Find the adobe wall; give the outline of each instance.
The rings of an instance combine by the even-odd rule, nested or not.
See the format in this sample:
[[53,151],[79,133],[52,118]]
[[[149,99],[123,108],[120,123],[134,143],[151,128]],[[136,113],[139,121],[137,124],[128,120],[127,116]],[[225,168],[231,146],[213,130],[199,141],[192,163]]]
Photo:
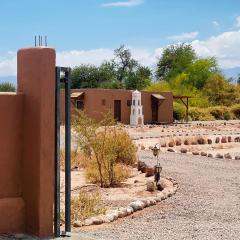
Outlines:
[[[119,89],[120,90],[102,89],[76,89],[71,92],[84,92],[84,110],[88,116],[97,120],[101,120],[105,112],[110,110],[114,115],[114,100],[121,100],[121,111],[122,123],[126,124],[130,124],[130,119],[131,107],[127,105],[127,101],[132,99],[132,91]],[[162,123],[173,123],[173,96],[171,92],[156,92],[156,94],[160,94],[167,99],[159,105],[158,116],[158,121]],[[142,103],[143,107],[144,123],[147,124],[152,122],[151,95],[155,92],[146,92],[142,91]],[[62,90],[61,95],[61,123],[64,124],[64,113],[65,109],[64,102],[64,90]],[[75,107],[72,102],[71,109],[73,114]],[[106,102],[105,107],[102,103],[103,98]]]
[[152,114],[151,101],[152,94],[160,94],[164,97],[167,98],[159,104],[158,115],[158,122],[162,123],[166,123],[170,124],[173,123],[173,96],[171,92],[144,92],[143,90],[142,95],[142,101],[144,118],[144,122],[147,123],[151,123],[152,121]]
[[18,71],[17,72],[17,79],[18,85],[16,94],[0,93],[0,124],[1,128],[0,135],[1,154],[0,155],[0,233],[26,233],[30,235],[41,237],[48,237],[53,235],[53,208],[54,186],[54,143],[55,139],[54,135],[55,117],[55,62],[56,54],[54,49],[46,48],[31,48],[19,50],[17,56]]
[[0,120],[1,131],[0,132],[0,144],[1,148],[0,161],[0,233],[7,232],[22,232],[25,228],[25,212],[24,201],[22,197],[21,163],[23,134],[22,129],[22,121],[23,99],[23,95],[0,93],[0,111],[1,115]]

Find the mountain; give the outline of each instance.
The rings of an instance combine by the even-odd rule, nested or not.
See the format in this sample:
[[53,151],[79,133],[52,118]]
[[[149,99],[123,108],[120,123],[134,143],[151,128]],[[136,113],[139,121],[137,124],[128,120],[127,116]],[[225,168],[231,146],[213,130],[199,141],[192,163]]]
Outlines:
[[0,77],[0,83],[7,82],[8,82],[14,85],[15,87],[17,84],[16,76],[7,76],[5,77]]
[[231,77],[233,78],[235,83],[236,83],[238,76],[239,73],[240,75],[240,67],[236,67],[234,68],[226,69],[222,69],[223,72],[227,78],[231,78]]

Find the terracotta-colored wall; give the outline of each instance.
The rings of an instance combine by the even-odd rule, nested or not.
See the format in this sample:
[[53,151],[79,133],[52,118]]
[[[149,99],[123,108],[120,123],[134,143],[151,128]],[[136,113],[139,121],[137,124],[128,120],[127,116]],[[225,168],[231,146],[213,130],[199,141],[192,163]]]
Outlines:
[[56,54],[54,49],[46,48],[33,48],[29,49],[22,49],[18,51],[18,73],[18,93],[24,93],[23,124],[23,158],[22,165],[23,197],[26,207],[26,231],[31,234],[43,237],[51,236],[53,232],[53,209],[54,187],[54,141],[55,97],[55,64]]
[[24,202],[22,198],[21,166],[22,152],[22,142],[23,138],[22,125],[23,95],[0,93],[0,114],[1,112],[0,123],[1,128],[0,135],[0,144],[1,148],[0,161],[0,233],[7,232],[23,232],[25,227],[25,215]]
[[1,128],[0,135],[1,154],[0,155],[0,233],[26,233],[40,237],[48,237],[53,235],[53,207],[54,185],[54,146],[55,90],[55,50],[47,48],[20,49],[17,56],[18,72],[17,78],[18,82],[17,93],[0,93],[0,124]]
[[[110,110],[114,115],[114,100],[121,100],[121,122],[125,124],[130,124],[130,117],[131,107],[127,105],[127,100],[132,100],[132,91],[126,90],[97,89],[82,89],[76,90],[76,89],[71,92],[84,92],[84,110],[88,116],[93,118],[97,120],[101,120],[105,112]],[[158,121],[162,123],[173,123],[173,96],[171,92],[161,92],[160,94],[166,98],[166,100],[162,102],[159,106],[158,117]],[[145,124],[153,122],[152,120],[151,95],[154,93],[152,92],[142,92],[142,100],[144,119]],[[61,96],[61,121],[64,125],[64,91],[62,91]],[[105,99],[107,105],[103,106],[102,104],[102,99]],[[72,103],[72,112],[74,112],[75,107]],[[71,101],[74,103],[74,100]]]

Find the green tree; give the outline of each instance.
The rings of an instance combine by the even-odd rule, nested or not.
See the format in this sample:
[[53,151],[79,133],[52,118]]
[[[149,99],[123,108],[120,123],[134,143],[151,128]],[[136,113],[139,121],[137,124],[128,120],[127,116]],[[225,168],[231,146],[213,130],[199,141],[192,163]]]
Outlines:
[[195,52],[190,44],[186,44],[184,43],[182,44],[176,45],[172,45],[164,49],[163,53],[157,64],[156,77],[157,75],[158,80],[163,80],[168,81],[184,71],[195,61],[197,57]]
[[201,58],[196,60],[196,61],[189,65],[185,72],[187,73],[188,77],[184,83],[188,85],[194,87],[198,89],[202,89],[205,85],[207,81],[207,80],[211,75],[220,74],[220,72],[218,68],[216,59],[213,57],[209,58]]
[[16,90],[15,86],[12,84],[8,82],[2,82],[4,83],[0,83],[0,92],[15,92]]
[[209,97],[209,101],[214,105],[224,105],[229,106],[233,104],[239,98],[237,90],[235,86],[227,81],[225,79],[222,75],[218,74],[214,74],[209,77],[203,90],[208,97]]
[[115,57],[113,61],[115,65],[116,68],[117,78],[118,81],[123,84],[124,82],[133,71],[138,67],[138,62],[134,59],[132,57],[131,51],[128,49],[123,45],[116,49],[115,49],[114,53]]

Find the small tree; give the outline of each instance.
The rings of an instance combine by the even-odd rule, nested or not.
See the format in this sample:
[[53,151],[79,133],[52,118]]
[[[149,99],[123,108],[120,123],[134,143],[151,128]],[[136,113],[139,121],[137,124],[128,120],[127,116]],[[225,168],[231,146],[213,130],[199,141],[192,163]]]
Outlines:
[[102,121],[98,122],[89,118],[82,112],[78,112],[75,116],[73,124],[77,137],[77,142],[87,158],[88,163],[86,165],[87,177],[91,182],[100,183],[101,187],[115,186],[128,177],[128,172],[126,166],[132,165],[136,159],[136,148],[126,131],[124,131],[121,127],[114,125],[116,123],[110,113],[106,114]]

